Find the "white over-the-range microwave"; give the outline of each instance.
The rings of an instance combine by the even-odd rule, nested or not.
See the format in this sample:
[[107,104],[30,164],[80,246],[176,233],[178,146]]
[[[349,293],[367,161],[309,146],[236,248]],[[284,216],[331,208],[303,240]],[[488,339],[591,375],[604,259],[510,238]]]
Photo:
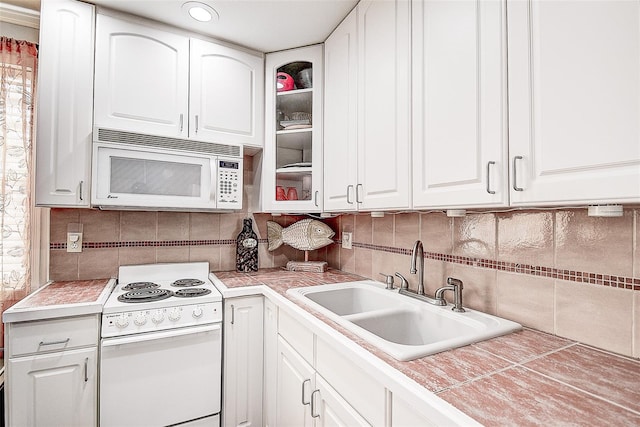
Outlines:
[[231,210],[242,209],[243,179],[242,146],[221,144],[146,135],[103,128],[94,128],[92,168],[92,188],[91,197],[92,205],[104,209],[123,209],[197,211]]

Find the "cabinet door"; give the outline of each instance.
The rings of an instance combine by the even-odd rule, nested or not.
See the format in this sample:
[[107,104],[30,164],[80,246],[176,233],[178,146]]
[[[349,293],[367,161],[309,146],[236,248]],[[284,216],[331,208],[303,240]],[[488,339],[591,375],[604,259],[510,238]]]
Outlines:
[[[322,148],[323,114],[323,45],[314,45],[306,47],[273,53],[266,56],[265,113],[266,122],[265,127],[266,132],[263,162],[262,189],[262,209],[268,212],[318,212],[322,210],[323,194],[322,196],[323,154]],[[291,90],[277,90],[277,73],[284,73],[289,76],[286,88]],[[297,84],[293,87],[293,79],[298,80]]]
[[413,1],[413,172],[413,208],[444,207],[503,206],[508,204],[507,180],[508,176],[506,101],[506,20],[505,0],[474,1],[470,0],[448,2],[447,1]]
[[95,94],[95,126],[172,137],[187,137],[189,74],[189,39],[179,35],[99,14],[96,21]]
[[224,327],[224,363],[223,422],[225,426],[262,426],[263,356],[263,296],[254,296],[252,297],[234,298],[225,300]]
[[190,39],[190,49],[189,136],[198,140],[215,142],[248,144],[261,148],[263,144],[264,126],[263,96],[264,92],[264,67],[262,58],[217,44],[196,39]]
[[90,164],[93,116],[93,52],[94,30],[94,7],[85,3],[66,0],[53,0],[42,3],[41,15],[37,113],[36,130],[36,179],[35,203],[39,206],[65,206],[88,207],[90,199],[88,192],[90,185]]
[[277,384],[277,377],[276,373],[278,349],[278,306],[265,297],[264,304],[264,384],[263,391],[264,395],[263,404],[263,418],[264,426],[269,427],[276,427],[276,406]]
[[336,29],[325,42],[324,58],[325,72],[325,90],[324,141],[323,145],[325,162],[324,185],[324,211],[347,211],[356,209],[355,196],[355,187],[357,183],[357,30],[357,9],[354,9]]
[[313,398],[314,413],[312,414],[316,419],[316,427],[342,427],[365,426],[371,425],[355,411],[321,376],[316,375],[316,387]]
[[25,357],[13,358],[8,361],[8,424],[14,426],[89,426],[97,424],[97,347]]
[[623,1],[596,0],[592,1],[511,1],[508,5],[509,133],[511,164],[511,205],[629,202],[640,202],[640,60],[640,1]]
[[311,396],[315,385],[314,370],[301,356],[280,337],[278,337],[277,376],[276,419],[276,425],[280,427],[303,427],[313,425],[310,402]]
[[358,184],[356,193],[361,209],[408,208],[410,203],[411,182],[410,139],[410,6],[408,0],[377,1],[363,0],[358,4],[358,72],[359,76],[358,101]]

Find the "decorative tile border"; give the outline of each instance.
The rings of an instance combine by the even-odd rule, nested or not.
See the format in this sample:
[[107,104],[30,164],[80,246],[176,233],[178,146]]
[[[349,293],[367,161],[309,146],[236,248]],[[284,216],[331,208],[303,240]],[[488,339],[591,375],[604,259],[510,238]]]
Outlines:
[[[83,242],[83,249],[90,249],[121,248],[128,247],[162,247],[185,246],[200,246],[223,245],[236,245],[236,239],[217,239],[215,240],[183,240],[161,241],[136,241],[114,242]],[[66,242],[62,243],[50,243],[50,250],[66,250],[67,246]],[[268,243],[268,239],[258,239],[258,244],[264,244]]]
[[[576,271],[559,269],[550,267],[538,266],[526,264],[492,260],[444,254],[428,252],[424,252],[424,258],[476,267],[486,268],[496,270],[564,280],[582,283],[587,283],[632,290],[636,291],[640,291],[640,278],[635,278]],[[352,247],[372,250],[405,255],[410,256],[412,251],[409,249],[353,242]],[[335,242],[341,244],[340,240]]]
[[[635,278],[576,271],[559,269],[548,267],[517,263],[428,252],[424,252],[424,258],[464,265],[530,275],[564,280],[581,283],[587,283],[637,291],[640,291],[640,278]],[[215,239],[213,240],[189,240],[155,241],[100,242],[83,242],[83,248],[90,249],[145,247],[203,246],[219,245],[223,246],[236,245],[236,239]],[[353,242],[353,247],[358,248],[410,256],[412,251],[409,249]],[[66,250],[67,243],[50,243],[50,250]],[[258,239],[258,244],[268,244],[268,239]],[[334,242],[340,246],[342,241],[338,239]]]

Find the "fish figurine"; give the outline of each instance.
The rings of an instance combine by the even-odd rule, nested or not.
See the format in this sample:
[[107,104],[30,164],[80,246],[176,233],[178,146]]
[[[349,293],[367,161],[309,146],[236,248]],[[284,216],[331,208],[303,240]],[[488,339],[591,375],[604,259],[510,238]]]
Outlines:
[[278,248],[284,243],[296,249],[308,251],[317,249],[333,243],[332,237],[335,235],[334,231],[324,223],[320,221],[312,219],[303,219],[285,228],[273,221],[267,221],[268,250],[272,251]]

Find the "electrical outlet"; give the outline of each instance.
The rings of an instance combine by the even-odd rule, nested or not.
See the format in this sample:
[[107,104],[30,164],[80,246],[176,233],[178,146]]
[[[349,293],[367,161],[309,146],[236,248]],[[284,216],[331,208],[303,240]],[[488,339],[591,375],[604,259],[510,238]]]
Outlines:
[[352,243],[353,233],[351,232],[343,232],[342,235],[342,248],[348,249],[352,249]]
[[82,233],[76,233],[71,232],[67,233],[67,252],[82,252]]

